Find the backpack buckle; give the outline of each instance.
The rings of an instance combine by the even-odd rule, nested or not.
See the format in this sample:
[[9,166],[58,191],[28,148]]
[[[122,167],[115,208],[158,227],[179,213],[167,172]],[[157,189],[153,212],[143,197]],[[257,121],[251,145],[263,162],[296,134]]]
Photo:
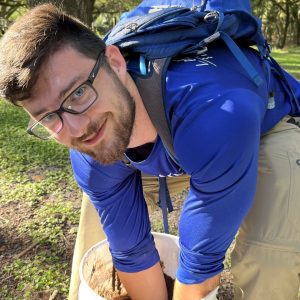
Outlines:
[[213,24],[219,21],[219,12],[217,11],[211,11],[207,13],[204,17],[204,21],[209,24]]
[[268,52],[268,56],[271,54],[272,50],[272,45],[266,41],[265,40],[265,45]]

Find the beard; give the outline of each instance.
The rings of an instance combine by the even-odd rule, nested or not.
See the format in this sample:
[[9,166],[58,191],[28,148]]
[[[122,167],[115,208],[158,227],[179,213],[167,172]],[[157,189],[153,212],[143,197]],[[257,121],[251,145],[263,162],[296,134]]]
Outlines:
[[[95,160],[104,165],[112,164],[119,160],[122,160],[125,152],[129,144],[135,120],[135,103],[129,92],[111,69],[113,79],[116,87],[112,89],[118,97],[118,103],[114,103],[115,113],[109,112],[104,114],[97,120],[89,124],[85,134],[81,137],[72,141],[72,148],[89,155]],[[97,133],[104,121],[108,126],[113,126],[112,135],[108,137],[107,136],[92,148],[86,147],[82,141],[87,137]]]

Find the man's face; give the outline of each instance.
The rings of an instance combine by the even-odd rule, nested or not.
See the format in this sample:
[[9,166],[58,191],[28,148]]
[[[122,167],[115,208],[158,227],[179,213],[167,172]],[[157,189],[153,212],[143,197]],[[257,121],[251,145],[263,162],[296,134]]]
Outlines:
[[[54,136],[58,142],[68,147],[73,148],[88,154],[98,161],[103,164],[110,164],[121,158],[129,143],[135,118],[135,103],[128,91],[113,70],[107,67],[100,67],[98,74],[94,81],[93,86],[98,94],[98,99],[88,110],[81,114],[72,114],[65,112],[62,113],[63,127],[61,131]],[[65,47],[52,55],[49,59],[41,68],[38,79],[34,87],[30,98],[20,102],[23,107],[35,120],[39,120],[48,113],[57,110],[67,95],[87,79],[96,61],[84,56],[77,51],[70,47]]]

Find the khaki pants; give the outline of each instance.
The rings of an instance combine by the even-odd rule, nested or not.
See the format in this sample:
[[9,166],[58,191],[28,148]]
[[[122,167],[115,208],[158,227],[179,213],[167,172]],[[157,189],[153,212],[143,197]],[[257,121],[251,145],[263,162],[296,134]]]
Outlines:
[[99,215],[87,196],[84,194],[82,199],[80,220],[77,235],[73,256],[71,276],[69,293],[68,300],[78,300],[78,291],[80,282],[79,273],[79,266],[82,258],[86,251],[94,245],[100,241],[105,239],[106,237],[102,228],[100,221]]
[[[272,130],[262,138],[259,165],[258,184],[256,197],[253,207],[241,227],[232,256],[232,265],[235,283],[244,293],[244,299],[259,300],[287,300],[296,299],[299,287],[300,261],[300,154],[300,128],[282,121]],[[69,300],[77,300],[77,295],[79,284],[78,268],[81,258],[87,249],[105,237],[101,228],[99,218],[88,198],[84,196],[78,233],[75,247],[69,296]],[[143,177],[144,196],[151,202],[157,202],[158,196],[158,179],[151,177]],[[167,178],[170,195],[180,192],[189,185],[189,177],[185,176]]]
[[[300,268],[300,127],[287,123],[283,120],[263,137],[261,141],[256,195],[255,202],[240,228],[235,247],[232,254],[232,269],[235,283],[244,293],[243,300],[287,300],[298,299]],[[234,299],[243,299],[239,296]]]

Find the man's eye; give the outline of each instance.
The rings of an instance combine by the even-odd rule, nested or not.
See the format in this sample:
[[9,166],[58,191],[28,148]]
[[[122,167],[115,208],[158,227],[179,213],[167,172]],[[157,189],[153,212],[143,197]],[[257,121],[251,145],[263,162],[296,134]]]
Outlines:
[[48,115],[47,115],[42,119],[40,120],[39,124],[40,124],[46,127],[51,129],[52,131],[53,126],[56,126],[60,121],[60,120],[57,114],[56,113],[52,113]]
[[56,114],[52,113],[54,114],[50,114],[44,117],[43,119],[43,123],[50,123],[54,121],[57,117]]
[[79,97],[80,97],[84,94],[85,90],[85,87],[83,86],[80,87],[72,94],[76,97],[74,98]]

